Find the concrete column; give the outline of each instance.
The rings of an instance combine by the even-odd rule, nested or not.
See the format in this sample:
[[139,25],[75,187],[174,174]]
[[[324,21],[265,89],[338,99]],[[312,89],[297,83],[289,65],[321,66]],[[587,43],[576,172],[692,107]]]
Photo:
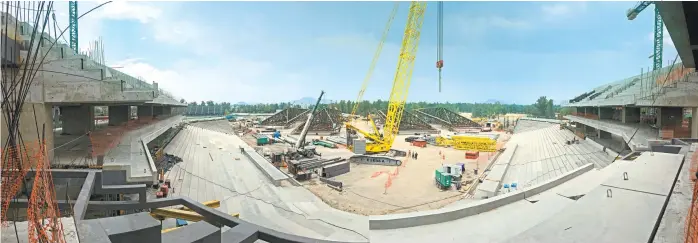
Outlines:
[[694,107],[692,108],[691,109],[691,138],[698,138],[698,107]]
[[[31,155],[35,154],[38,150],[39,139],[42,135],[47,149],[49,158],[53,158],[54,138],[54,126],[52,118],[53,114],[51,105],[40,103],[27,103],[29,102],[23,104],[19,119],[18,132],[22,137],[24,145],[27,145],[27,153]],[[8,125],[3,111],[0,117],[0,135],[2,148],[4,149],[9,137]],[[14,146],[21,145],[22,144],[17,144]]]
[[163,107],[161,106],[153,106],[153,116],[155,116],[155,117],[163,115]]
[[623,107],[622,112],[622,122],[625,123],[639,123],[641,114],[640,108],[638,107]]
[[165,117],[166,116],[172,115],[172,107],[170,106],[163,106],[162,109],[162,113]]
[[598,113],[599,119],[612,119],[613,117],[614,109],[610,107],[598,107]]
[[109,106],[109,125],[112,126],[116,126],[121,125],[129,121],[130,113],[130,106],[126,105],[122,105],[118,106]]
[[680,126],[683,119],[683,107],[662,107],[658,109],[657,116],[658,117],[657,122],[659,127],[666,126],[674,127],[676,126]]
[[658,107],[656,110],[656,111],[655,115],[657,119],[656,120],[656,126],[660,129],[661,129],[663,124],[662,123],[662,117],[663,119],[662,111],[662,107]]
[[83,105],[79,106],[62,106],[61,109],[62,131],[63,134],[77,135],[81,135],[94,130],[95,126],[94,115],[94,106],[90,105]]
[[149,105],[144,105],[142,106],[138,106],[137,109],[137,115],[139,118],[144,117],[153,117],[153,106]]

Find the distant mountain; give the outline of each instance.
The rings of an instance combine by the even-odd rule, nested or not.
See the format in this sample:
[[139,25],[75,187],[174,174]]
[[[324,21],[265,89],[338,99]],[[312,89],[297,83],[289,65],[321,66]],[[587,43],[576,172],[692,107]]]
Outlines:
[[[308,97],[304,97],[298,100],[292,101],[290,102],[294,105],[299,105],[302,107],[308,107],[313,105],[317,102],[317,98]],[[329,104],[335,101],[332,100],[323,98],[321,101],[321,104]]]
[[483,103],[488,103],[493,104],[498,102],[502,104],[504,104],[506,103],[500,100],[494,99],[489,99],[487,100]]
[[308,97],[304,97],[298,100],[292,101],[291,102],[292,104],[297,105],[305,106],[308,105],[312,105],[316,102],[316,98]]

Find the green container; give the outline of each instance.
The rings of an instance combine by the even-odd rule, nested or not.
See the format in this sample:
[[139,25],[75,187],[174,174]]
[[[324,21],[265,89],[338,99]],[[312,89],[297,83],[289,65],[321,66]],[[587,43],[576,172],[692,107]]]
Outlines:
[[336,145],[334,144],[319,140],[318,141],[314,141],[313,144],[314,145],[321,146],[329,148],[336,148]]
[[257,138],[257,144],[260,145],[268,144],[269,142],[269,138],[267,137],[261,137]]
[[447,189],[451,187],[452,179],[452,178],[448,173],[444,173],[441,171],[437,169],[436,171],[435,169],[435,179],[438,186],[442,189]]

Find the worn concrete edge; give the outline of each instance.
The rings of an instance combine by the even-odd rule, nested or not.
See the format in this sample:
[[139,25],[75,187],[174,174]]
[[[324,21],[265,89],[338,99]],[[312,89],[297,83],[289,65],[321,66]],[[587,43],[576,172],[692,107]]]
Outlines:
[[189,119],[183,119],[187,122],[190,123],[194,123],[208,121],[224,120],[226,118],[224,117],[216,117],[214,118],[207,118]]
[[605,131],[614,135],[622,137],[623,139],[633,151],[636,151],[637,144],[634,137],[631,141],[631,137],[623,131],[621,130],[614,129],[606,124],[604,121],[595,120],[582,117],[579,117],[571,115],[568,115],[563,117],[571,121],[581,123],[587,126],[590,126],[598,130]]
[[146,158],[147,162],[148,160],[149,167],[153,178],[153,184],[157,184],[157,169],[152,158],[152,156],[147,146],[147,143],[143,140],[141,138],[141,142]]
[[458,207],[399,214],[373,216],[369,216],[369,230],[376,230],[393,229],[411,227],[447,222],[489,211],[505,205],[510,204],[545,191],[557,186],[593,169],[594,165],[589,163],[569,172],[533,187],[519,191],[496,196],[491,198],[478,201]]
[[[692,155],[697,151],[690,151],[691,144],[678,139],[672,139],[672,144],[683,146],[679,154],[684,155],[665,201],[658,216],[658,218],[654,226],[648,242],[671,242],[675,240],[686,240],[682,237],[685,230],[691,202],[691,194],[694,182],[691,179],[690,166]],[[682,200],[685,204],[681,204]]]
[[546,122],[551,123],[560,124],[564,121],[560,120],[551,119],[539,118],[526,117],[522,117],[518,119],[521,120],[528,120],[533,121]]
[[[481,180],[485,181],[484,180],[489,173],[485,174],[484,171],[490,171],[495,164],[496,162],[502,154],[507,151],[508,146],[507,148],[506,146],[504,151],[500,150],[498,150],[492,160],[485,169],[482,174],[476,178],[478,179],[474,181],[472,185],[468,188],[467,193],[468,194],[474,195],[475,190],[476,190],[480,183],[478,182]],[[511,144],[516,144],[517,147],[519,145],[515,143],[514,143],[508,143]]]
[[[586,139],[585,141],[589,142],[592,146],[600,150],[603,150],[604,146],[600,144],[592,139]],[[616,152],[609,148],[605,152],[614,157],[614,158],[619,156],[619,153]]]
[[[243,153],[262,173],[263,174],[269,179],[272,184],[278,187],[281,183],[281,181],[286,180],[289,178],[286,174],[280,171],[279,172],[284,175],[284,178],[274,178],[269,171],[264,168],[257,159],[253,157],[254,156],[250,153],[257,153],[257,155],[259,155],[256,151],[250,152],[247,151],[252,148],[248,146],[244,147],[243,148]],[[265,161],[261,162],[262,163],[267,163],[266,159]]]
[[[503,163],[499,163],[493,162],[494,163],[487,175],[484,181],[477,189],[485,192],[489,194],[491,193],[496,194],[499,190],[501,186],[502,180],[506,175],[510,166],[510,164],[514,157],[519,144],[513,144],[512,152],[504,156],[509,156]],[[494,176],[495,174],[491,173],[496,170],[503,170],[500,176],[496,176],[499,178],[490,178],[490,175]],[[504,154],[508,152],[509,148],[504,152]],[[492,188],[491,188],[493,184],[497,184]],[[479,188],[483,186],[486,188]],[[500,154],[500,158],[502,158]]]

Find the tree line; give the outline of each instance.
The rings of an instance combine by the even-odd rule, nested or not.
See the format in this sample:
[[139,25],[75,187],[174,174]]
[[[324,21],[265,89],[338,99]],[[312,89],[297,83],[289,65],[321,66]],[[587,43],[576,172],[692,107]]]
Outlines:
[[[472,117],[493,117],[510,113],[518,113],[543,118],[554,118],[556,112],[560,112],[561,108],[559,105],[554,105],[553,100],[549,99],[545,96],[541,96],[535,103],[527,105],[517,104],[503,104],[499,102],[491,103],[463,103],[459,102],[455,103],[409,102],[405,105],[407,110],[425,108],[433,108],[442,107],[457,112],[465,112],[472,113]],[[273,113],[279,110],[290,108],[300,108],[300,105],[288,102],[259,104],[233,104],[226,102],[216,103],[212,101],[188,102],[189,111],[195,111],[195,115],[202,111],[207,115],[207,111],[213,111],[217,114],[226,112],[231,113]],[[356,112],[359,115],[365,115],[376,110],[386,110],[389,101],[379,100],[374,101],[362,101],[359,106]],[[342,100],[320,105],[322,106],[337,109],[344,113],[351,113],[355,102],[348,100]],[[182,99],[181,102],[186,103]]]

